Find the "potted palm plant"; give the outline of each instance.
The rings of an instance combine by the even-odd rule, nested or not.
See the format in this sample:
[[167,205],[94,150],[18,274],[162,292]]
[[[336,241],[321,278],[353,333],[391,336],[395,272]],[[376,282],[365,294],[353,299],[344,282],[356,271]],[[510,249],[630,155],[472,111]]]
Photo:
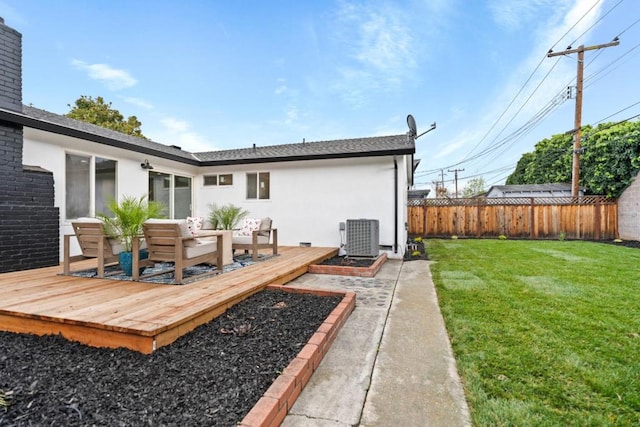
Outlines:
[[232,204],[229,204],[221,206],[217,206],[215,203],[210,204],[210,210],[209,221],[214,229],[220,228],[224,230],[232,230],[241,220],[247,216],[249,212],[241,208]]
[[106,207],[112,212],[112,216],[101,214],[96,215],[104,222],[105,232],[109,237],[118,241],[123,245],[123,250],[119,255],[120,266],[127,275],[132,275],[132,255],[133,241],[141,235],[143,223],[150,218],[159,218],[163,216],[164,206],[161,202],[153,201],[147,201],[145,195],[138,198],[131,196],[123,196],[122,200],[118,202],[114,199],[109,200]]

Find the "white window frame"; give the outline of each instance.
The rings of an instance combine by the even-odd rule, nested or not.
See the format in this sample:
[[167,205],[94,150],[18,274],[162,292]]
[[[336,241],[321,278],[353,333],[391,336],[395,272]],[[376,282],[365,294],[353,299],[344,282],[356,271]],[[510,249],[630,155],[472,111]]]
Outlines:
[[[208,187],[216,187],[214,186],[223,187],[229,187],[233,186],[233,173],[222,173],[218,174],[208,174],[204,175],[203,180],[203,186]],[[206,184],[205,179],[209,177],[216,177],[216,184]],[[230,183],[223,182],[225,177],[231,177]]]
[[[111,197],[115,198],[118,193],[117,188],[118,184],[119,162],[115,159],[86,153],[70,151],[65,151],[64,165],[65,175],[64,187],[65,199],[65,205],[64,216],[66,221],[70,221],[84,216],[93,217],[97,214],[96,209],[96,158],[115,162],[115,175],[113,185],[113,194],[103,201],[106,203]],[[69,193],[75,192],[68,187],[74,182],[69,182],[68,169],[68,156],[72,156],[80,158],[86,158],[89,163],[88,202],[88,209],[86,213],[82,213],[77,216],[69,215],[69,205],[68,201]]]
[[[253,200],[257,201],[264,200],[271,200],[271,194],[270,185],[271,181],[270,172],[266,171],[257,172],[246,172],[246,192],[245,194],[246,200]],[[268,197],[261,197],[260,184],[265,181],[261,181],[261,175],[266,175],[267,179],[266,180],[268,186],[267,190],[268,194]],[[250,191],[249,185],[252,178],[250,178],[251,175],[255,175],[255,187],[256,197],[250,197],[249,191]]]
[[[163,186],[168,192],[168,205],[164,213],[169,218],[175,219],[175,215],[176,211],[175,207],[176,199],[176,177],[182,178],[186,178],[189,180],[190,200],[188,217],[193,215],[194,191],[194,177],[189,175],[180,174],[168,172],[158,171],[149,171],[148,176],[153,175],[161,175],[169,178],[168,182],[169,184],[167,188],[165,186],[166,181],[163,181]],[[155,200],[160,201],[164,203],[164,200],[160,199],[157,194],[153,199],[151,197],[154,193],[151,188],[148,188],[150,200]]]

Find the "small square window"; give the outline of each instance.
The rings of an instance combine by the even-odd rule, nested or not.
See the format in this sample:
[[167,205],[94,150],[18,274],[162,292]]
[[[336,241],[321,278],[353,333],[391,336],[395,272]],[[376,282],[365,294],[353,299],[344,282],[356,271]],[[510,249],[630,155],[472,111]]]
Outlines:
[[207,175],[205,176],[204,177],[204,186],[215,186],[217,185],[218,177],[217,175]]
[[231,174],[219,174],[218,177],[219,184],[220,186],[227,185],[232,185],[233,183],[233,175]]

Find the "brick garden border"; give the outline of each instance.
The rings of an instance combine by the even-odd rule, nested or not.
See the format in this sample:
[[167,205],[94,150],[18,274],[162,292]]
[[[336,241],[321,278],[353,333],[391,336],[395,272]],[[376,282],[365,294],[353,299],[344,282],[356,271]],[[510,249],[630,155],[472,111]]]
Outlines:
[[356,292],[338,291],[330,291],[302,288],[291,286],[269,285],[266,289],[276,289],[296,293],[309,293],[324,296],[343,296],[342,300],[325,320],[296,357],[283,371],[281,375],[276,379],[241,422],[239,427],[268,427],[280,425],[325,355],[342,327],[355,307],[356,299]]
[[337,266],[333,265],[315,264],[308,266],[308,272],[314,274],[326,274],[347,276],[368,277],[374,277],[380,269],[382,265],[387,259],[387,253],[382,253],[371,266],[367,267]]

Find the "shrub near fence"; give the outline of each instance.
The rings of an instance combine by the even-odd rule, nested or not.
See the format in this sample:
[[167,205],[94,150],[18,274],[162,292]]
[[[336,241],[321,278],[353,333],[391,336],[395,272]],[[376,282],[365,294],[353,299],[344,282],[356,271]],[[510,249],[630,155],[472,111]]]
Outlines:
[[566,197],[544,198],[502,198],[434,199],[408,200],[408,234],[432,237],[447,237],[455,235],[462,237],[496,237],[502,235],[514,238],[546,239],[563,237],[569,239],[602,240],[615,239],[617,235],[617,200],[599,196],[587,196],[578,198]]

